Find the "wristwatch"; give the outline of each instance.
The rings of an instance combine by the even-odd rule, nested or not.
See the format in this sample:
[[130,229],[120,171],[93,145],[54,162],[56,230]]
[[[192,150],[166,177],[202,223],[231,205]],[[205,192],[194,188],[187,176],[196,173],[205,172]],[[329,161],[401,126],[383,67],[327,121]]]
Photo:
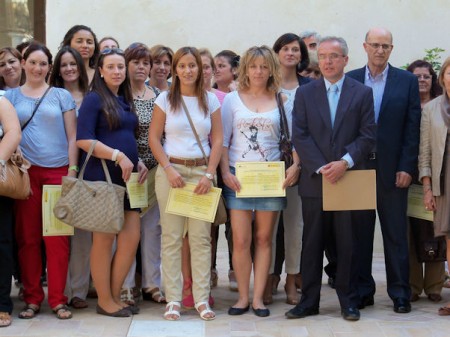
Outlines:
[[347,160],[343,159],[339,160],[342,161],[345,165],[347,170],[348,169],[350,168],[350,166]]
[[214,178],[214,174],[209,173],[205,173],[206,178],[212,181]]

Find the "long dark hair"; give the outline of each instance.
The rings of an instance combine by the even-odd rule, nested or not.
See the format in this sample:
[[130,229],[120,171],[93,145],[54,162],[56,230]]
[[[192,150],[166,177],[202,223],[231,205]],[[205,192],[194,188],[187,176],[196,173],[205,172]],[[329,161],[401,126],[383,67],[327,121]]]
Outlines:
[[87,26],[83,25],[75,25],[68,30],[64,37],[62,43],[61,41],[60,48],[64,46],[70,46],[73,38],[75,34],[76,33],[81,30],[85,30],[91,33],[93,37],[94,41],[94,52],[92,56],[89,60],[89,65],[91,68],[95,68],[96,61],[99,54],[99,46],[97,38],[95,34],[91,28]]
[[406,70],[412,73],[413,73],[416,68],[427,68],[432,78],[432,82],[430,91],[430,95],[431,99],[433,99],[442,94],[442,89],[438,82],[438,80],[437,75],[432,66],[429,62],[422,60],[416,60],[407,67]]
[[168,97],[172,110],[175,111],[181,107],[181,100],[182,96],[181,91],[181,86],[179,78],[176,72],[176,68],[181,58],[186,55],[189,54],[193,55],[196,61],[198,68],[198,74],[197,78],[195,82],[195,94],[198,100],[199,105],[201,110],[203,110],[206,116],[208,109],[208,105],[206,93],[204,86],[203,74],[201,57],[198,51],[195,47],[181,47],[175,54],[173,58],[172,68],[173,78],[172,84],[170,87]]
[[[91,90],[95,92],[100,96],[102,103],[102,110],[105,115],[109,126],[111,130],[118,128],[120,125],[120,118],[119,113],[120,107],[116,97],[110,90],[101,76],[99,69],[103,67],[104,62],[104,58],[110,55],[120,55],[125,61],[125,57],[122,50],[118,49],[105,49],[99,56],[92,83],[91,84]],[[126,103],[130,105],[130,109],[134,114],[135,112],[132,93],[128,73],[126,71],[126,77],[119,87],[118,94],[119,96],[123,96]]]
[[301,72],[307,68],[310,62],[308,50],[306,45],[304,41],[297,35],[293,33],[287,33],[280,36],[275,42],[273,46],[273,50],[277,55],[281,49],[286,45],[295,41],[297,41],[299,44],[301,55],[301,59],[297,67],[297,72]]
[[57,87],[64,88],[64,81],[61,75],[60,69],[62,56],[67,53],[71,54],[74,58],[76,62],[78,70],[79,75],[78,82],[79,90],[83,93],[83,97],[87,93],[89,84],[88,83],[88,78],[86,70],[85,65],[81,56],[78,51],[74,49],[69,46],[63,46],[59,51],[55,57],[54,64],[50,78],[49,82],[51,86]]

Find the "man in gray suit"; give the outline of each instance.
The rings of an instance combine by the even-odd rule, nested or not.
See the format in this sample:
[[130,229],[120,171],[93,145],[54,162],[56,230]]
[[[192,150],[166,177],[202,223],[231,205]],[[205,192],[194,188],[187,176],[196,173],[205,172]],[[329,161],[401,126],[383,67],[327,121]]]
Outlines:
[[360,83],[344,75],[344,69],[348,61],[348,48],[344,39],[336,37],[326,37],[320,41],[318,49],[319,66],[324,78],[300,87],[296,94],[293,115],[293,143],[301,158],[302,172],[299,182],[299,193],[302,198],[304,225],[301,270],[303,281],[301,302],[285,314],[289,318],[301,318],[319,313],[319,308],[324,248],[327,235],[332,234],[336,244],[337,268],[335,285],[341,308],[343,319],[356,321],[360,318],[358,307],[359,298],[356,286],[357,266],[354,246],[353,211],[322,211],[322,177],[334,184],[343,176],[348,169],[363,169],[365,161],[375,142],[375,128],[372,90]]

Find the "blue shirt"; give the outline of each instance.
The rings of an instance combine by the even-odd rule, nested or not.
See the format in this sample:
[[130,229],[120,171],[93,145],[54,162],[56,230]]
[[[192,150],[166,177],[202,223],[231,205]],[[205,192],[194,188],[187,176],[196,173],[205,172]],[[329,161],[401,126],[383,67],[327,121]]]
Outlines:
[[366,68],[364,84],[372,88],[373,92],[374,103],[375,119],[377,123],[379,115],[386,82],[389,66],[388,64],[382,72],[374,77],[371,75],[370,70],[366,64]]

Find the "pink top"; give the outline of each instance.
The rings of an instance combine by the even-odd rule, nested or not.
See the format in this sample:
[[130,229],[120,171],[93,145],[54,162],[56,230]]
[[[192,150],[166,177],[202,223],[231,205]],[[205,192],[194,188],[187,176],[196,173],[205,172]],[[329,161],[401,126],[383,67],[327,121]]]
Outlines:
[[216,89],[213,89],[213,92],[217,97],[220,103],[221,106],[222,104],[224,99],[227,94],[227,93],[220,91]]

